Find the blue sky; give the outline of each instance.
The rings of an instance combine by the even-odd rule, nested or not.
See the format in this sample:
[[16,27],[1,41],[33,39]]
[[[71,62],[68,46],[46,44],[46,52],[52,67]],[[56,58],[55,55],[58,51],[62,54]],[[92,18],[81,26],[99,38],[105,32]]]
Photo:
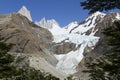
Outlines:
[[80,7],[80,2],[85,0],[0,0],[0,14],[2,14],[16,12],[24,5],[25,6],[30,10],[32,18],[33,18],[33,21],[38,21],[42,19],[44,16],[47,19],[54,19],[59,23],[61,27],[64,26],[65,26],[71,22],[76,20],[77,21],[79,22],[83,20],[88,16],[88,12],[87,10],[83,10],[81,6]]

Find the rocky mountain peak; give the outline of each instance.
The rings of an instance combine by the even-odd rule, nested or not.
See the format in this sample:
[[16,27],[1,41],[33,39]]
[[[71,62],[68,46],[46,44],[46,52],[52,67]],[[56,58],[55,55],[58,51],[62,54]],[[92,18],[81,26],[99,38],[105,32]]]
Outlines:
[[22,8],[17,12],[19,13],[26,17],[31,21],[32,21],[32,18],[29,10],[24,6],[22,6]]
[[101,21],[102,19],[106,14],[102,13],[98,11],[94,13],[89,15],[88,17],[77,26],[71,29],[70,32],[71,33],[75,33],[86,34],[86,32],[90,30],[91,31],[92,29],[93,31],[97,23]]
[[45,28],[46,24],[45,26],[46,22],[46,21],[45,17],[43,18],[39,21],[37,23],[37,21],[34,23],[41,27]]

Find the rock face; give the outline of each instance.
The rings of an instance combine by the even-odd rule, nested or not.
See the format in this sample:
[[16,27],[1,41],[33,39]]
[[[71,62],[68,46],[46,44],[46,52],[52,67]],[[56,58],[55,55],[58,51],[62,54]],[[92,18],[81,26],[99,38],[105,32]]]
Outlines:
[[60,43],[54,43],[52,47],[50,48],[51,52],[55,53],[53,54],[59,54],[57,55],[62,54],[66,54],[70,52],[71,51],[76,49],[76,45],[73,43],[66,42],[62,42]]
[[52,40],[52,36],[50,32],[47,30],[43,28],[38,27],[38,26],[31,22],[25,17],[20,14],[13,13],[13,14],[4,15],[0,15],[0,37],[4,38],[4,40],[6,43],[10,43],[15,44],[12,49],[11,51],[15,52],[26,53],[35,53],[33,54],[37,53],[35,54],[39,53],[42,53],[44,48],[47,48],[49,44]]
[[29,10],[24,6],[17,12],[19,13],[26,17],[31,21],[32,21],[32,18]]

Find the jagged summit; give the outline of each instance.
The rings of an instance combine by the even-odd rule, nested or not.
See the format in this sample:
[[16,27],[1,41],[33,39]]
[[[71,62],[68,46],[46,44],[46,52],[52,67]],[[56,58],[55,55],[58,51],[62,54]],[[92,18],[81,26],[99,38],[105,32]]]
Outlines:
[[22,8],[17,12],[19,13],[26,17],[31,21],[32,21],[32,18],[29,10],[24,6],[22,6]]
[[35,23],[41,27],[45,28],[46,21],[45,17],[43,18],[38,22],[36,21]]
[[46,29],[50,29],[54,26],[52,25],[58,25],[60,27],[57,21],[53,19],[48,20],[47,21],[45,17],[43,18],[39,21],[37,22],[38,21],[34,22],[41,27],[48,28]]
[[53,35],[58,35],[65,32],[60,26],[57,21],[53,19],[47,20],[45,18],[45,17],[40,20],[41,21],[35,22],[38,26],[48,29]]

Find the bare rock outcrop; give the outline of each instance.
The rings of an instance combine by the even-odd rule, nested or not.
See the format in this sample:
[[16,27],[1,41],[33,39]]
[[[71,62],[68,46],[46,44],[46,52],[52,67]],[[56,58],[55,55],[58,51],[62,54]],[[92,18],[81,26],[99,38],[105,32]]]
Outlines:
[[12,14],[4,15],[0,15],[0,37],[3,38],[5,39],[3,40],[7,43],[11,43],[14,44],[14,45],[11,50],[13,52],[29,53],[43,53],[43,49],[46,48],[47,48],[47,46],[51,43],[52,39],[52,37],[51,33],[47,30],[36,25],[32,22],[30,21],[25,17],[20,14],[14,13]]

